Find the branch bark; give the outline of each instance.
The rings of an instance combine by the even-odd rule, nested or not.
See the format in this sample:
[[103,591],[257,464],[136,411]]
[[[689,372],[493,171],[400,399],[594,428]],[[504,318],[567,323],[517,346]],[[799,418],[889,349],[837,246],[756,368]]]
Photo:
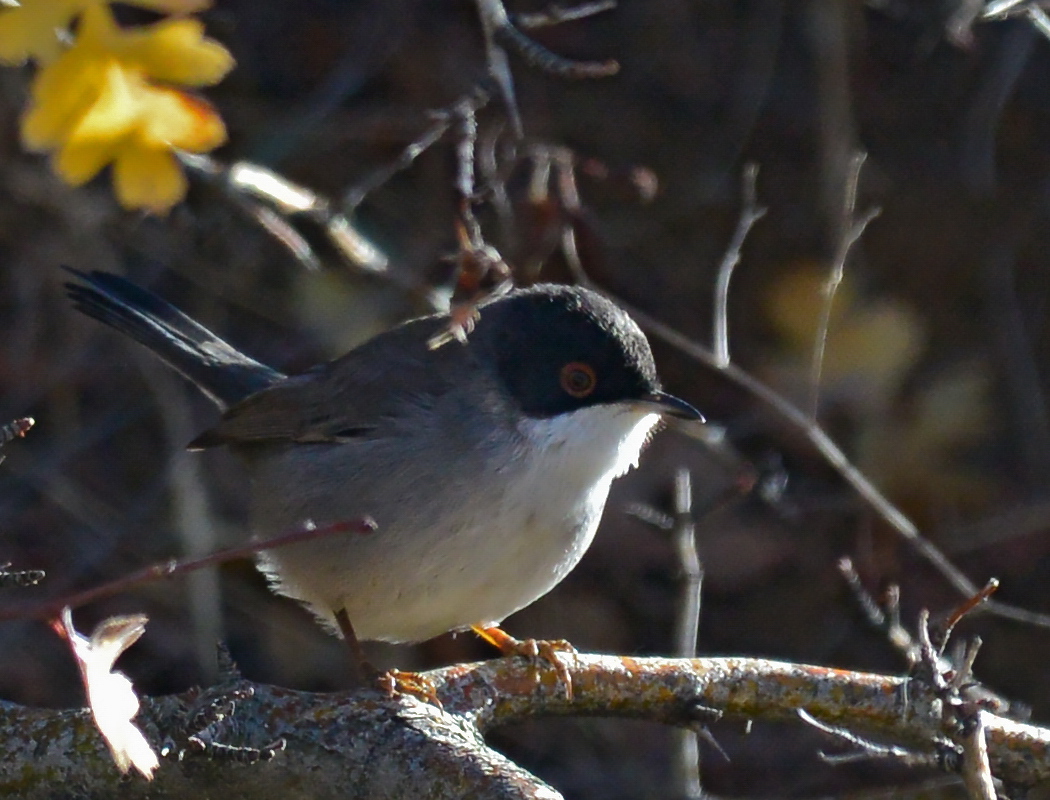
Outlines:
[[[145,701],[138,721],[153,744],[171,743],[153,782],[120,777],[86,711],[33,709],[0,703],[0,795],[36,800],[60,794],[79,797],[178,798],[213,796],[266,800],[291,796],[307,798],[477,798],[481,800],[561,797],[557,792],[485,745],[482,734],[494,727],[538,716],[599,716],[644,719],[685,726],[710,718],[712,709],[731,717],[772,720],[797,719],[799,709],[822,721],[921,751],[934,752],[936,744],[957,738],[932,692],[914,679],[747,658],[675,659],[580,655],[568,662],[575,698],[569,702],[553,671],[516,658],[457,665],[425,673],[444,708],[407,696],[391,698],[376,690],[321,695],[257,684],[253,698],[241,702],[228,723],[229,744],[261,746],[283,736],[288,748],[268,762],[247,764],[189,754],[181,761],[175,756],[194,732],[187,727],[209,697],[248,686],[247,682]],[[1031,786],[1050,780],[1050,730],[982,713],[989,765],[995,777],[1014,786]]]

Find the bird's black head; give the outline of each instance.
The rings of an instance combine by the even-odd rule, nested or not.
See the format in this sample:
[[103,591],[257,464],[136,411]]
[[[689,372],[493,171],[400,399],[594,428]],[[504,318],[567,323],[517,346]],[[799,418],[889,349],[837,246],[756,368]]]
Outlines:
[[481,308],[481,318],[473,335],[492,352],[500,378],[527,417],[550,417],[588,406],[631,400],[654,405],[654,410],[699,417],[688,405],[662,393],[649,343],[635,322],[620,308],[596,293],[583,288],[554,285],[539,285],[496,299]]

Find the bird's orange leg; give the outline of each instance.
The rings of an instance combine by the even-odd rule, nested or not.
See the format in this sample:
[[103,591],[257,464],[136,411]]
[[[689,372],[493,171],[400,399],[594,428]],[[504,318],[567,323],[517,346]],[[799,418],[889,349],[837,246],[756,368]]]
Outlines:
[[567,699],[572,700],[573,696],[572,681],[568,668],[558,656],[560,652],[574,657],[578,651],[566,640],[539,640],[533,639],[519,640],[511,636],[497,626],[472,625],[472,630],[480,637],[495,647],[505,656],[522,656],[535,663],[539,662],[553,668],[565,690]]
[[401,671],[393,669],[384,672],[379,670],[366,660],[363,649],[345,609],[341,609],[335,612],[335,618],[349,650],[362,685],[372,685],[386,692],[390,697],[407,694],[441,708],[442,704],[436,694],[436,688],[433,683],[418,673]]

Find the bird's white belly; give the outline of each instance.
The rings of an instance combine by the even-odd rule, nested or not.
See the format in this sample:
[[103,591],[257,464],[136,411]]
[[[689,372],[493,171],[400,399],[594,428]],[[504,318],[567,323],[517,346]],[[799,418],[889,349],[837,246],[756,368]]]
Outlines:
[[322,618],[332,622],[334,609],[345,608],[361,640],[418,641],[476,624],[493,625],[550,591],[578,562],[590,544],[599,523],[612,480],[633,466],[658,416],[617,407],[596,406],[563,417],[521,422],[522,443],[512,457],[494,464],[466,491],[461,490],[431,518],[407,516],[401,523],[406,530],[384,530],[382,517],[376,535],[343,541],[343,550],[325,559],[331,569],[301,573],[309,559],[316,568],[318,552],[308,553],[310,559],[276,553],[264,567],[284,593],[306,602]]

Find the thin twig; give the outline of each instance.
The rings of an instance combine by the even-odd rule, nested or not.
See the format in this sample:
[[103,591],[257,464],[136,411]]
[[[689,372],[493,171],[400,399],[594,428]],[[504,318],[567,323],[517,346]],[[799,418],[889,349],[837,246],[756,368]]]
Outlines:
[[756,195],[756,185],[759,168],[756,163],[750,162],[744,166],[742,177],[742,205],[737,225],[718,270],[715,291],[714,327],[713,344],[715,355],[722,367],[730,364],[728,325],[728,298],[731,278],[734,270],[740,260],[742,246],[753,225],[767,213],[768,209],[757,204]]
[[478,316],[478,304],[488,297],[503,293],[512,287],[511,269],[497,249],[485,240],[481,226],[472,208],[478,200],[475,179],[476,170],[475,166],[478,129],[474,104],[467,99],[453,107],[457,167],[454,185],[458,193],[457,216],[454,224],[458,243],[458,252],[455,257],[456,269],[456,282],[450,310],[450,320],[448,325],[428,340],[428,347],[434,349],[454,340],[464,342],[476,323]]
[[876,600],[865,588],[852,561],[849,557],[843,557],[836,563],[840,573],[846,581],[848,585],[870,625],[881,630],[886,627],[888,619]]
[[494,30],[494,37],[496,42],[515,51],[531,66],[543,72],[562,78],[575,80],[611,77],[619,72],[619,63],[611,59],[599,62],[579,61],[565,58],[554,53],[527,36],[509,23]]
[[40,569],[18,570],[10,570],[12,564],[9,562],[5,564],[0,564],[0,588],[24,588],[34,586],[41,582],[46,576],[45,571]]
[[827,763],[835,765],[879,758],[893,758],[910,767],[935,767],[939,764],[936,754],[913,751],[899,746],[876,743],[842,727],[830,725],[818,719],[803,709],[798,709],[797,714],[803,722],[823,732],[842,740],[858,749],[859,752],[837,755],[819,754],[821,759]]
[[389,257],[355,228],[346,216],[335,211],[329,199],[289,180],[283,176],[255,163],[242,161],[227,165],[207,155],[179,152],[180,161],[188,170],[219,187],[232,202],[287,248],[296,259],[308,269],[317,269],[321,262],[306,237],[296,226],[319,228],[321,234],[345,262],[365,272],[386,274],[393,281],[397,277],[389,271]]
[[901,624],[899,600],[899,586],[893,585],[887,589],[885,611],[864,587],[852,562],[848,557],[843,557],[838,563],[839,569],[872,627],[884,633],[892,646],[902,654],[911,668],[918,663],[921,657],[919,647],[912,636]]
[[1044,10],[1037,6],[1029,6],[1026,10],[1026,14],[1033,27],[1047,38],[1050,39],[1050,18]]
[[867,154],[863,152],[856,152],[850,161],[843,207],[841,235],[828,278],[823,288],[824,296],[814,341],[811,369],[809,410],[811,419],[816,421],[818,417],[820,388],[825,353],[835,295],[843,279],[845,266],[852,247],[860,239],[869,223],[881,213],[880,207],[872,207],[858,218],[854,216],[860,175]]
[[405,147],[396,159],[376,169],[372,173],[353,185],[344,193],[341,203],[344,214],[351,216],[369,194],[385,184],[396,174],[412,166],[416,159],[445,136],[460,114],[460,110],[469,106],[475,112],[485,107],[490,99],[487,93],[479,89],[467,97],[458,99],[452,106],[430,112],[432,123],[420,136]]
[[[1028,9],[1031,5],[1031,0],[993,0],[986,5],[981,14],[981,18],[987,20],[989,19],[1004,18],[1014,13],[1022,13]],[[1019,10],[1017,6],[1023,6]]]
[[513,18],[514,23],[523,29],[530,30],[556,25],[565,22],[587,18],[616,8],[617,4],[616,0],[597,0],[597,2],[589,2],[574,6],[561,6],[553,3],[539,12],[515,14]]
[[999,580],[991,577],[983,588],[954,609],[945,621],[938,629],[938,636],[941,640],[941,649],[942,653],[956,625],[966,616],[988,601],[990,597],[999,587]]
[[530,66],[545,72],[565,78],[600,78],[615,74],[619,68],[618,63],[612,60],[601,62],[583,62],[566,59],[551,52],[515,28],[501,0],[475,0],[482,27],[486,50],[486,56],[490,74],[495,81],[501,94],[517,138],[521,139],[524,135],[522,122],[516,99],[514,85],[505,48],[510,47],[523,57]]
[[[136,351],[136,359],[142,376],[153,393],[170,451],[168,489],[172,507],[172,522],[184,556],[191,558],[204,556],[215,550],[219,540],[200,461],[185,450],[185,444],[197,433],[189,412],[185,386],[166,365],[162,364],[151,354],[142,349]],[[217,674],[215,643],[223,639],[220,586],[218,568],[213,566],[193,573],[187,578],[186,599],[192,625],[195,655],[207,681],[213,682]]]
[[35,423],[34,419],[30,417],[14,419],[10,422],[0,426],[0,447],[18,438],[22,438],[32,428]]
[[[693,497],[690,471],[683,467],[676,472],[674,484],[674,535],[681,574],[681,596],[676,624],[676,656],[690,658],[696,656],[697,638],[701,609],[701,596],[703,576],[703,568],[696,549],[695,532],[696,526],[692,511]],[[678,771],[683,797],[700,799],[704,795],[701,781],[699,735],[698,731],[683,729],[678,732]]]
[[979,710],[967,723],[968,729],[962,738],[963,755],[962,766],[962,777],[971,800],[997,800],[997,794],[992,775],[988,752],[985,721],[986,712]]
[[0,607],[0,621],[15,619],[48,619],[57,617],[64,607],[76,608],[98,600],[124,593],[133,588],[231,561],[252,557],[263,551],[349,533],[366,536],[377,529],[375,522],[368,517],[359,520],[333,523],[319,527],[309,526],[268,539],[217,551],[207,556],[180,561],[174,559],[147,567],[96,587],[71,595],[36,603],[14,604]]
[[[583,272],[576,272],[577,279],[621,306],[643,329],[672,346],[688,357],[717,370],[727,379],[769,407],[786,423],[804,436],[838,474],[869,506],[879,517],[907,541],[963,596],[971,597],[981,590],[935,546],[921,534],[915,524],[886,497],[849,459],[827,434],[805,413],[767,385],[733,364],[721,366],[712,351],[659,320],[591,282]],[[982,606],[989,612],[1001,617],[1050,629],[1050,616],[993,600]]]

